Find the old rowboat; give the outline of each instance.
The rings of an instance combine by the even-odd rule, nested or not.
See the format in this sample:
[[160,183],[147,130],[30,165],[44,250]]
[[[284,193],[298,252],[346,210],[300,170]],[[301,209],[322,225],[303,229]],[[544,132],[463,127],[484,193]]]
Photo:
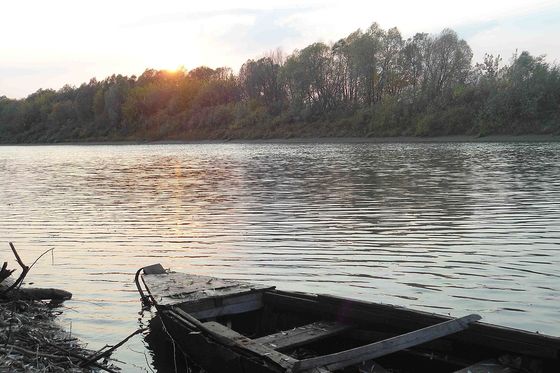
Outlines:
[[393,306],[331,296],[279,291],[273,287],[167,271],[161,265],[157,264],[139,269],[136,279],[142,298],[155,306],[167,332],[188,358],[211,373],[310,372],[318,373],[335,372],[536,372],[560,372],[560,338],[553,337],[481,323],[477,314],[454,318]]

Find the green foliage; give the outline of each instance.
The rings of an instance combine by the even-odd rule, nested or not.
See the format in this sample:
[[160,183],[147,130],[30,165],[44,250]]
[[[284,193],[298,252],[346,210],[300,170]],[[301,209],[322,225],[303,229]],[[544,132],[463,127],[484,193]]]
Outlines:
[[280,64],[271,57],[264,57],[256,61],[252,60],[247,61],[241,68],[239,74],[239,82],[244,92],[245,99],[252,101],[258,102],[266,106],[271,113],[276,114],[280,112],[285,98],[285,92],[279,78]]
[[227,67],[213,68],[202,66],[189,71],[182,69],[173,72],[148,69],[140,77],[113,75],[101,81],[94,79],[77,87],[65,86],[59,90],[40,90],[19,101],[0,96],[0,142],[52,142],[81,140],[255,138],[306,136],[428,136],[471,134],[476,135],[538,133],[560,133],[560,66],[548,64],[543,57],[534,57],[526,51],[514,56],[508,65],[502,66],[501,56],[486,55],[483,62],[472,66],[472,50],[454,31],[447,29],[436,35],[418,33],[405,41],[396,28],[384,30],[374,23],[366,30],[358,30],[332,44],[314,43],[285,57],[278,51],[243,64],[237,76]]
[[527,52],[523,52],[518,56],[514,56],[511,65],[502,68],[496,73],[482,75],[479,83],[487,97],[479,114],[480,134],[499,133],[512,133],[516,134],[556,132],[560,129],[558,119],[560,115],[560,72],[558,66],[551,66],[545,62],[543,57],[533,57]]

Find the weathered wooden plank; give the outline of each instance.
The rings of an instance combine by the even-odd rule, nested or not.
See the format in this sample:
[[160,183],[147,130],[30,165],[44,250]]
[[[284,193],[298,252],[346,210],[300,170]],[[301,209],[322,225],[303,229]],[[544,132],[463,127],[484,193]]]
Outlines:
[[229,340],[239,348],[249,351],[264,358],[272,361],[286,369],[291,369],[297,360],[287,355],[285,355],[244,336],[221,324],[216,322],[207,322],[203,324],[206,329]]
[[254,292],[248,294],[223,298],[212,298],[204,300],[202,303],[195,306],[190,304],[177,305],[182,309],[189,313],[194,317],[198,319],[206,319],[220,316],[231,315],[248,312],[260,309],[263,305],[261,293]]
[[488,359],[490,360],[485,360],[472,365],[463,369],[459,370],[453,373],[513,373],[517,371],[511,368],[506,367],[501,364],[495,359]]
[[314,323],[302,326],[289,330],[280,332],[255,339],[255,341],[276,350],[283,350],[288,348],[292,348],[317,341],[325,338],[339,334],[350,329],[351,326],[330,321],[319,321]]
[[273,287],[248,283],[232,280],[224,280],[206,276],[191,275],[182,273],[170,272],[171,273],[143,275],[142,279],[148,291],[155,301],[160,306],[169,306],[196,301],[203,298],[218,298],[233,295],[273,289]]
[[[399,333],[379,332],[374,330],[364,329],[358,329],[354,328],[346,334],[349,338],[366,343],[369,343],[386,339],[396,336],[403,333]],[[447,338],[441,338],[423,344],[423,349],[427,349],[432,350],[446,352],[452,352],[454,349],[454,343]]]
[[[284,370],[281,371],[287,371],[291,369],[296,360],[289,356],[277,352],[259,344],[221,324],[214,322],[209,322],[203,323],[177,307],[173,307],[169,310],[162,311],[173,319],[185,324],[186,328],[192,330],[201,332],[196,334],[201,334],[212,339],[223,347],[227,348],[226,352],[240,357],[242,356],[249,361],[256,357],[256,358],[267,361]],[[245,364],[241,362],[241,368],[242,372],[246,372],[244,368]],[[183,334],[191,334],[183,331]],[[247,372],[252,372],[250,368]]]
[[210,297],[198,299],[193,301],[177,305],[179,307],[183,310],[190,313],[195,312],[202,311],[226,305],[230,305],[239,303],[243,303],[251,301],[260,301],[262,304],[262,293],[257,291],[252,292],[241,294],[235,294],[225,297]]
[[448,321],[388,339],[340,352],[321,356],[298,361],[294,367],[294,372],[304,371],[316,367],[326,367],[327,369],[334,370],[357,364],[408,348],[466,329],[471,323],[480,320],[480,316],[473,314],[464,317]]
[[185,298],[190,294],[206,290],[211,291],[215,291],[220,289],[243,286],[239,283],[234,281],[220,280],[214,279],[210,277],[197,276],[193,275],[187,275],[180,273],[171,272],[166,274],[143,275],[143,278],[151,293],[158,297]]
[[234,343],[230,340],[206,330],[202,324],[197,320],[191,317],[185,318],[173,309],[162,310],[160,314],[166,330],[181,349],[188,352],[189,360],[199,365],[209,372],[248,373],[286,373],[286,369],[273,362],[251,352],[236,347]]

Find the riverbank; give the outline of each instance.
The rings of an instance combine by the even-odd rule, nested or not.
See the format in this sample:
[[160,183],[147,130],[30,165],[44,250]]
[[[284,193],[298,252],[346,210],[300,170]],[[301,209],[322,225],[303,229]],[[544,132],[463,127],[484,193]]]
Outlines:
[[508,135],[495,135],[483,137],[477,136],[470,136],[463,135],[459,136],[422,137],[327,137],[292,138],[288,139],[271,139],[249,140],[231,140],[228,142],[241,143],[249,142],[266,143],[459,143],[463,142],[467,143],[480,142],[560,142],[560,136],[534,135],[522,135],[518,136]]
[[101,371],[116,372],[118,368],[93,361],[84,366],[88,356],[94,356],[96,352],[84,348],[77,338],[73,337],[71,333],[62,330],[56,323],[56,317],[61,311],[42,302],[34,301],[11,300],[0,302],[0,372],[24,372],[28,373],[39,372],[97,372]]
[[222,144],[226,143],[271,144],[311,144],[315,143],[319,144],[328,143],[340,144],[345,143],[499,143],[503,142],[524,143],[560,142],[560,135],[506,135],[474,136],[460,135],[458,136],[418,137],[405,136],[401,137],[305,137],[283,138],[253,139],[219,139],[197,140],[142,140],[100,141],[74,141],[51,143],[26,143],[0,144],[2,146],[67,145],[162,145],[185,144]]

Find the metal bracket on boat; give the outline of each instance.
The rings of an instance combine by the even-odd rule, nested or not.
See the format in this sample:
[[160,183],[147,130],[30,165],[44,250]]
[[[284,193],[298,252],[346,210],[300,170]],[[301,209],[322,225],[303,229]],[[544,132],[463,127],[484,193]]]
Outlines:
[[140,267],[142,268],[138,269],[135,275],[135,283],[138,291],[140,295],[143,307],[144,307],[148,308],[152,306],[153,302],[151,301],[150,297],[145,294],[140,284],[139,279],[140,274],[144,269],[146,267]]
[[149,266],[142,267],[136,272],[135,277],[135,283],[138,291],[141,297],[143,307],[148,308],[156,303],[152,295],[146,295],[143,290],[139,280],[140,274],[143,271],[145,275],[150,275],[165,274],[166,272],[162,265],[158,263],[158,264],[149,265]]

